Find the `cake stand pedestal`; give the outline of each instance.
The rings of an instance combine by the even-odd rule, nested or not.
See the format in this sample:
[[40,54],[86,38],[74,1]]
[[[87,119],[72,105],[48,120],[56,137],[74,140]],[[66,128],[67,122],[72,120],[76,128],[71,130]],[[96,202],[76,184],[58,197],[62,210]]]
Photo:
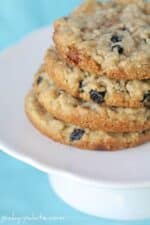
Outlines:
[[80,211],[91,215],[109,219],[126,220],[133,220],[150,218],[150,188],[114,188],[96,186],[92,184],[79,181],[68,176],[49,175],[49,181],[57,195],[62,199],[68,204],[74,208]]

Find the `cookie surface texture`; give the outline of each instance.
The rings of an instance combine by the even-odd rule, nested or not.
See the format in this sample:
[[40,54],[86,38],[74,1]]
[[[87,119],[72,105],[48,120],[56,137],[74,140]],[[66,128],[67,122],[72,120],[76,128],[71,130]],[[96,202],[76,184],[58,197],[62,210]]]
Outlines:
[[48,75],[45,71],[44,66],[42,71],[40,70],[36,75],[34,85],[34,89],[38,99],[41,104],[48,111],[55,117],[66,122],[72,123],[78,125],[82,127],[89,128],[94,130],[98,130],[98,129],[111,132],[129,132],[146,130],[150,128],[150,110],[147,108],[140,108],[136,109],[116,107],[110,107],[102,106],[93,102],[86,102],[79,99],[71,96],[64,91],[60,89],[55,85],[53,81]]
[[55,119],[50,113],[46,112],[37,100],[33,91],[31,91],[26,98],[25,103],[25,108],[27,115],[29,119],[36,128],[42,133],[55,141],[65,144],[71,145],[79,148],[95,150],[116,150],[129,147],[132,147],[150,140],[150,131],[141,132],[127,133],[108,133],[101,131],[92,131],[88,129],[84,129],[68,123]]
[[104,3],[94,0],[88,0],[83,4],[69,16],[55,21],[54,41],[60,55],[68,62],[88,72],[97,74],[100,76],[104,74],[111,78],[128,80],[133,79],[146,79],[150,78],[150,7],[150,3],[143,0],[123,0]]
[[137,108],[142,107],[150,107],[150,79],[144,80],[119,80],[111,79],[104,75],[100,76],[86,72],[84,72],[77,67],[71,66],[60,59],[55,49],[49,49],[46,54],[45,61],[45,68],[50,78],[54,80],[58,87],[63,89],[71,95],[82,99],[86,101],[92,101],[102,105],[125,107]]

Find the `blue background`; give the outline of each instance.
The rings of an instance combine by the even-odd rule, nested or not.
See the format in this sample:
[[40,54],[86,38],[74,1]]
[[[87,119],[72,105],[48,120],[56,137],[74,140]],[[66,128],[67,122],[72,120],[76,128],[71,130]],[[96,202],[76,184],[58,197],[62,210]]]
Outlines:
[[[49,185],[47,175],[37,170],[6,155],[2,152],[0,152],[0,224],[9,224],[13,225],[20,224],[52,224],[57,225],[61,224],[66,225],[81,225],[79,224],[102,225],[150,225],[150,220],[144,221],[128,222],[110,221],[93,217],[80,213],[68,206],[61,200],[57,197]],[[10,46],[15,43],[21,38],[34,29],[51,24],[56,18],[66,14],[74,7],[79,4],[80,0],[4,0],[0,0],[0,51]],[[45,221],[40,219],[33,221],[23,221],[24,216],[32,217],[33,216],[38,217],[41,215],[47,217]],[[19,220],[17,221],[13,220],[14,216]],[[19,217],[22,218],[20,222]]]

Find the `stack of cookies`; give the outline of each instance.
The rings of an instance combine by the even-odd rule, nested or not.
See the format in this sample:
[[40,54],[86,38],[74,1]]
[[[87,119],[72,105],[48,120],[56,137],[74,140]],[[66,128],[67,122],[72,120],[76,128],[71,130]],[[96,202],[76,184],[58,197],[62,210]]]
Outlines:
[[43,64],[35,76],[34,82],[32,90],[26,98],[25,108],[29,118],[35,127],[53,140],[81,148],[103,150],[114,150],[131,147],[144,143],[150,140],[150,3],[143,0],[115,0],[111,2],[104,3],[93,0],[87,0],[68,17],[61,18],[55,22],[53,38],[56,46],[48,49]]

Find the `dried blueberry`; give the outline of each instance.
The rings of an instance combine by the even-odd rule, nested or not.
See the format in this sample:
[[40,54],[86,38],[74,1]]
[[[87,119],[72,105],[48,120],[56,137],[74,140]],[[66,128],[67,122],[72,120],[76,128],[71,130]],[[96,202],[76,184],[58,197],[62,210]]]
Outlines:
[[147,130],[145,130],[140,133],[145,135],[147,132]]
[[66,20],[67,22],[68,18],[67,15],[66,17],[65,15],[64,20]]
[[95,103],[99,104],[104,102],[104,98],[106,93],[105,91],[100,91],[102,92],[95,90],[91,90],[90,93],[90,97]]
[[114,43],[122,41],[122,36],[120,36],[116,34],[115,34],[111,37],[111,41]]
[[82,129],[74,129],[70,136],[70,140],[73,141],[80,140],[84,134],[86,132]]
[[128,30],[124,25],[120,30],[124,31]]
[[80,80],[79,83],[79,90],[80,92],[84,92],[83,87],[83,80]]
[[79,83],[79,88],[82,89],[83,85],[83,80],[80,80]]
[[148,93],[145,93],[142,101],[144,105],[144,106],[149,108],[150,106],[150,91],[146,92]]
[[39,85],[42,81],[43,79],[40,75],[37,80],[37,85]]
[[122,49],[124,48],[119,45],[116,45],[112,46],[112,52],[115,48],[119,54],[123,54],[124,49]]
[[130,32],[129,28],[125,26],[124,25],[121,29],[120,27],[120,30]]

